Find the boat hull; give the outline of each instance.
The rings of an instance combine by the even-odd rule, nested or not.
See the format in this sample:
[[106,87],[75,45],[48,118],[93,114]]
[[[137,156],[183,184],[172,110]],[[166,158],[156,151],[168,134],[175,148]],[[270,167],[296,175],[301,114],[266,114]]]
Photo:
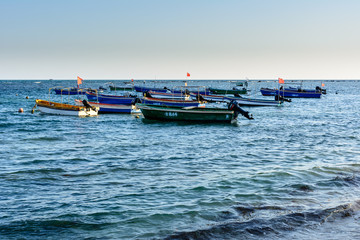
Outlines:
[[109,89],[112,91],[132,91],[133,89],[133,87],[123,86],[125,87],[117,86],[109,86]]
[[144,93],[144,96],[149,97],[160,99],[164,99],[181,100],[188,100],[190,99],[189,95],[178,93],[166,93],[151,91],[149,91]]
[[229,101],[234,100],[241,106],[250,106],[248,107],[255,106],[253,107],[258,106],[281,106],[282,103],[283,105],[283,101],[270,100],[264,99],[254,99],[248,98],[230,97],[224,97],[224,100]]
[[165,121],[177,121],[200,122],[206,123],[211,122],[221,122],[230,123],[236,120],[234,112],[226,109],[208,108],[186,108],[166,107],[156,106],[141,104],[137,104],[138,109],[139,108],[146,119]]
[[317,92],[305,92],[297,91],[281,90],[275,89],[261,88],[260,90],[263,96],[272,96],[279,95],[283,97],[294,98],[320,98],[322,94],[323,93]]
[[86,92],[86,95],[89,101],[102,103],[109,104],[129,105],[131,105],[134,101],[136,97],[130,97],[114,95],[97,94],[88,92]]
[[210,92],[213,94],[224,94],[222,95],[231,94],[245,94],[247,93],[247,89],[243,88],[244,89],[221,89],[213,88],[209,88]]
[[141,86],[134,86],[135,91],[138,92],[142,92],[153,91],[165,93],[168,92],[168,89],[164,88],[153,88]]
[[60,89],[57,88],[53,89],[55,93],[55,94],[60,95],[85,95],[86,91],[87,90],[81,89]]
[[41,113],[52,114],[57,115],[78,116],[82,117],[89,116],[97,116],[98,114],[98,108],[93,109],[84,107],[83,106],[79,106],[67,104],[59,103],[43,100],[36,99],[36,104],[38,108]]
[[204,104],[202,104],[198,101],[186,100],[179,100],[163,99],[151,98],[147,97],[143,97],[141,100],[141,103],[150,105],[167,106],[186,107],[197,107],[204,106]]
[[[141,113],[141,111],[134,105],[128,105],[110,104],[100,103],[92,102],[88,102],[91,106],[98,107],[99,109],[99,113],[117,113],[132,114]],[[82,105],[82,102],[79,100],[75,100],[77,105]]]
[[[218,95],[212,95],[206,94],[202,95],[202,94],[200,95],[205,101],[214,102],[223,102],[224,100],[224,96]],[[199,97],[197,97],[198,95],[197,94],[191,93],[190,95],[192,99],[196,99]]]

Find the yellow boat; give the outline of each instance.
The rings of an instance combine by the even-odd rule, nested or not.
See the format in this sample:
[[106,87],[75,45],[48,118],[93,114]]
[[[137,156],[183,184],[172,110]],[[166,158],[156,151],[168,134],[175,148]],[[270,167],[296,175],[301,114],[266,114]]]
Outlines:
[[99,108],[90,106],[86,100],[83,101],[84,105],[85,106],[79,106],[68,104],[54,102],[45,100],[37,99],[36,100],[36,104],[34,108],[37,106],[40,112],[50,114],[62,115],[81,116],[97,116]]

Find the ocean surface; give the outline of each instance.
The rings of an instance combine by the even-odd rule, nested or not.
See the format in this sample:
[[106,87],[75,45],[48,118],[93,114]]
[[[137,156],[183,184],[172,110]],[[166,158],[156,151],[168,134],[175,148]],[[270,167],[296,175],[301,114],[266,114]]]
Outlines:
[[[236,124],[198,124],[148,121],[133,115],[111,114],[85,118],[47,115],[31,112],[37,98],[48,100],[50,87],[58,86],[71,87],[76,86],[76,81],[12,80],[1,80],[0,88],[0,239],[343,239],[360,239],[360,81],[324,81],[327,94],[318,99],[295,99],[281,107],[271,107],[243,108],[253,114],[255,119],[251,121],[240,116]],[[250,81],[249,86],[249,96],[261,97],[259,87],[276,87],[277,83],[269,81]],[[230,87],[236,86],[234,82],[220,81],[188,81],[188,85]],[[145,81],[146,86],[169,87],[184,85],[184,81]],[[107,81],[84,81],[84,87],[97,87],[104,85]],[[303,88],[313,88],[320,85],[321,81],[303,81]],[[60,96],[50,95],[52,100],[60,100]],[[25,113],[18,113],[18,108],[23,108]],[[112,81],[120,85],[123,81]],[[142,80],[134,84],[144,84]]]

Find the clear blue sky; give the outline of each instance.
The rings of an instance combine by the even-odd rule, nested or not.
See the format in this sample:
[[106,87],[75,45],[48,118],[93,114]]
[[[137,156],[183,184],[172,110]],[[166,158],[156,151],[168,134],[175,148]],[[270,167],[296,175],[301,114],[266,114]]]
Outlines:
[[279,77],[286,79],[360,79],[360,1],[354,0],[177,0],[0,0],[0,79],[75,79],[77,75],[85,79],[184,79],[188,71],[192,79],[275,79]]

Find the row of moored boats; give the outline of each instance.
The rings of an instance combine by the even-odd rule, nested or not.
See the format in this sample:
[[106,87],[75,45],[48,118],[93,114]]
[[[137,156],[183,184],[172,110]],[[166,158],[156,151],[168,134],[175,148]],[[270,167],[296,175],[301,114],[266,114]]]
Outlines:
[[[237,86],[231,89],[183,86],[171,89],[165,88],[154,88],[142,86],[124,86],[118,87],[112,85],[109,89],[103,88],[96,89],[68,88],[55,87],[49,91],[62,96],[76,95],[84,99],[75,99],[73,104],[36,99],[36,107],[43,113],[63,115],[90,116],[95,116],[101,113],[141,113],[147,119],[170,121],[220,122],[235,122],[239,114],[249,119],[253,119],[252,115],[248,112],[242,109],[243,106],[281,106],[286,101],[290,102],[289,98],[297,97],[314,98],[318,98],[327,91],[318,87],[313,90],[297,88],[282,88],[278,89],[262,88],[260,90],[263,96],[274,96],[272,100],[268,99],[245,97],[240,96],[247,93],[247,88],[243,86]],[[107,90],[112,91],[112,94],[103,92]],[[211,103],[224,103],[221,108],[218,104]]]

